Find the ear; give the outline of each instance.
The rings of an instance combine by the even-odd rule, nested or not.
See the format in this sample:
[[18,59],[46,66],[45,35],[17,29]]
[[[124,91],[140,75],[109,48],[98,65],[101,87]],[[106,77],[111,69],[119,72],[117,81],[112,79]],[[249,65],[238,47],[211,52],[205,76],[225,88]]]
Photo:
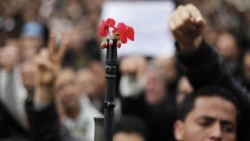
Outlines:
[[175,139],[178,141],[182,141],[183,139],[184,129],[183,125],[184,127],[183,122],[184,121],[178,120],[177,120],[174,125],[174,131]]

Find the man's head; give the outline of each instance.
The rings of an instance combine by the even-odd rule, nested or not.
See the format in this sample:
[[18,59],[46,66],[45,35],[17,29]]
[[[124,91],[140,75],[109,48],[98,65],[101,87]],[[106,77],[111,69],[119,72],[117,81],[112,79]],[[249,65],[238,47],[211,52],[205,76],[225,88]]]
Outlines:
[[30,92],[32,92],[34,90],[36,78],[36,65],[34,60],[25,60],[21,63],[20,67],[21,75],[23,84],[26,89]]
[[220,33],[217,39],[216,45],[215,45],[218,52],[227,63],[229,63],[234,62],[237,58],[239,54],[240,51],[237,45],[236,38],[233,36],[234,35],[228,32],[223,32],[221,33]]
[[78,71],[77,76],[77,83],[81,92],[82,93],[86,94],[88,97],[93,98],[97,97],[97,92],[98,86],[97,86],[95,74],[88,69],[82,69]]
[[167,93],[167,83],[166,78],[164,74],[163,70],[162,70],[155,66],[155,64],[151,63],[148,67],[145,73],[144,77],[146,78],[146,82],[144,88],[145,99],[148,104],[153,105],[160,104],[166,99]]
[[154,57],[153,60],[154,64],[160,69],[162,69],[162,72],[163,70],[165,76],[168,83],[175,83],[176,79],[177,81],[178,75],[178,71],[176,65],[176,60],[173,55],[173,57],[165,58],[167,57]]
[[120,119],[120,120],[116,122],[114,126],[113,141],[148,141],[150,137],[148,128],[143,120],[137,117],[131,116],[124,116],[124,117]]
[[44,41],[43,37],[44,35],[44,28],[40,23],[34,22],[27,22],[22,28],[22,32],[20,40],[21,42],[21,47],[22,47],[21,51],[22,59],[29,59],[33,57],[42,46]]
[[239,116],[237,103],[235,99],[231,93],[224,89],[215,87],[211,87],[209,88],[204,88],[198,91],[193,94],[186,96],[186,97],[179,107],[179,115],[178,119],[175,123],[174,128],[175,137],[177,141],[237,141],[237,134],[238,116]]
[[55,90],[59,97],[62,103],[63,107],[67,110],[69,110],[77,108],[78,104],[79,90],[76,82],[76,78],[73,70],[69,68],[68,68],[60,71],[55,82]]

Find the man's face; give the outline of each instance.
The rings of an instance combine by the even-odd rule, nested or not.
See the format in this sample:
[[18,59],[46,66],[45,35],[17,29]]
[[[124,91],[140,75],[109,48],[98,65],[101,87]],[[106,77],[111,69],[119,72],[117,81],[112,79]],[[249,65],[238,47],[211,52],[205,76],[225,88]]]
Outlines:
[[230,62],[234,60],[238,55],[238,53],[239,51],[237,46],[235,42],[235,38],[231,35],[226,33],[227,34],[223,34],[219,36],[217,42],[216,47],[218,52],[226,62]]
[[75,80],[75,75],[70,71],[64,71],[60,73],[56,81],[56,87],[55,85],[56,92],[58,95],[62,103],[65,108],[69,109],[76,108],[74,107],[78,106],[79,90],[77,86],[77,84]]
[[94,74],[87,70],[83,70],[79,72],[77,76],[77,83],[81,92],[85,93],[88,96],[92,98],[96,96],[97,92],[97,86]]
[[40,37],[33,37],[23,36],[21,39],[22,48],[21,50],[22,58],[25,59],[29,59],[35,55],[37,50],[38,50],[38,48],[42,46],[42,38]]
[[146,83],[144,87],[145,93],[145,99],[148,104],[152,104],[152,105],[156,104],[160,104],[163,100],[164,101],[166,94],[166,89],[165,84],[158,74],[155,72],[150,70],[146,72],[145,76],[147,79]]
[[23,84],[25,88],[29,89],[33,89],[35,85],[35,81],[36,75],[35,76],[36,68],[36,67],[34,62],[25,62],[27,63],[23,63],[21,66],[21,75]]
[[236,109],[234,105],[230,102],[222,98],[215,96],[201,96],[201,97],[196,98],[193,110],[188,114],[184,122],[179,120],[175,122],[175,134],[176,140],[181,141],[236,141]]

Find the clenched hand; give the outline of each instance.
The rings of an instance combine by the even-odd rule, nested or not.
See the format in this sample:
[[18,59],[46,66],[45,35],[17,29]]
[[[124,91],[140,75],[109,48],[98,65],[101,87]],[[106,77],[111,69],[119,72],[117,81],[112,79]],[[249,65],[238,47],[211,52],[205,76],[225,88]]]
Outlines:
[[179,43],[181,50],[188,53],[188,52],[192,52],[198,48],[202,41],[202,31],[205,25],[205,20],[202,16],[200,12],[194,5],[190,4],[187,5],[181,6],[180,6],[174,11],[169,20],[168,23],[170,29],[177,42]]

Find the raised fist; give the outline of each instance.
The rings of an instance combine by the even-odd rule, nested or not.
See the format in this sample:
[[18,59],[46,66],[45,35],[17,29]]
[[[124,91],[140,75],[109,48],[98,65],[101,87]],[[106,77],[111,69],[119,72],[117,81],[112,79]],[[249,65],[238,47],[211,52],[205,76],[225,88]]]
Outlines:
[[180,46],[182,51],[189,52],[191,52],[198,48],[202,40],[202,31],[205,25],[205,21],[200,12],[194,5],[190,4],[186,5],[177,7],[177,8],[170,17],[169,21],[168,22],[170,30],[173,34],[173,35]]

